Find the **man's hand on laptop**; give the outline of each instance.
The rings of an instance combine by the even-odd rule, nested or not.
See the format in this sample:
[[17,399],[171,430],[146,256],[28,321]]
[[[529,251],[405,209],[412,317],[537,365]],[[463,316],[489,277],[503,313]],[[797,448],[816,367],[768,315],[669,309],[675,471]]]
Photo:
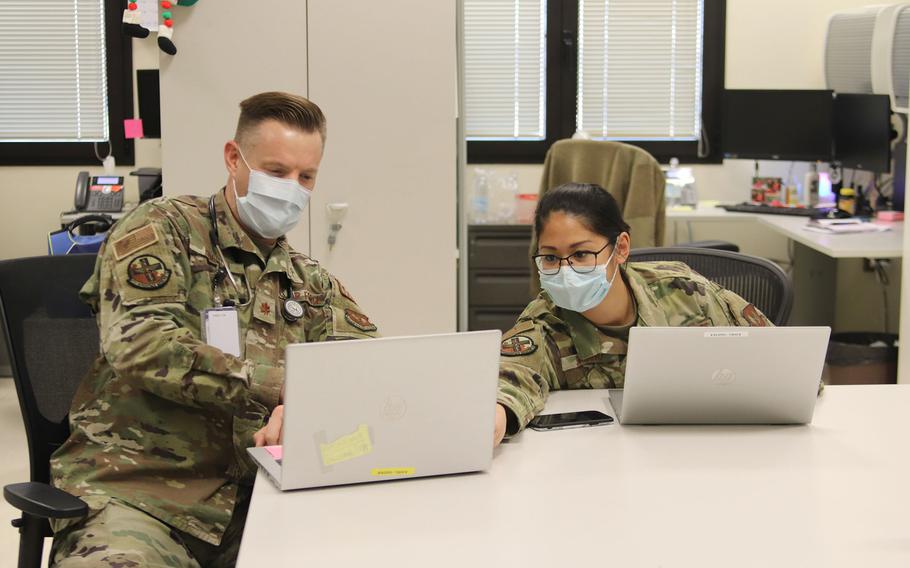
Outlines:
[[495,417],[494,440],[494,447],[498,446],[502,441],[506,433],[507,419],[505,407],[497,403],[496,408]]
[[284,404],[275,407],[266,426],[255,433],[253,439],[256,447],[282,445],[283,429],[283,414]]

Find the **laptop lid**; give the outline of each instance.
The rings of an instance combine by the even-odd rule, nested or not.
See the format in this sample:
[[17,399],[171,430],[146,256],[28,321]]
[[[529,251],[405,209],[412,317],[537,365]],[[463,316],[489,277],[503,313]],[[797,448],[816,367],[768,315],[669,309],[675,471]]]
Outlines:
[[830,327],[634,327],[630,331],[620,418],[622,424],[771,424],[811,422],[824,363],[830,331]]
[[484,470],[491,464],[501,331],[474,332],[288,345],[286,352],[286,380],[283,451],[280,489],[292,489]]

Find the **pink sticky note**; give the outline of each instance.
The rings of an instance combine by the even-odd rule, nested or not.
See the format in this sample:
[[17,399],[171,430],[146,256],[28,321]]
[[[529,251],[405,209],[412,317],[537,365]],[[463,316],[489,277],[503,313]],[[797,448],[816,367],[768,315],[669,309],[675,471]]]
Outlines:
[[125,119],[124,122],[125,138],[132,139],[143,138],[144,136],[142,119]]
[[271,454],[273,458],[277,460],[281,460],[283,455],[283,446],[278,445],[276,446],[266,446],[265,449]]

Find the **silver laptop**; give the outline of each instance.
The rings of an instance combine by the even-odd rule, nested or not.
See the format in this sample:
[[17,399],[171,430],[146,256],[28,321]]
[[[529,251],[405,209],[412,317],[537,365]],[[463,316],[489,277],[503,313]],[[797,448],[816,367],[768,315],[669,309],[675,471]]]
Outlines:
[[298,344],[286,347],[286,383],[283,446],[279,448],[248,448],[249,453],[280,489],[285,490],[487,470],[492,460],[494,420],[501,336],[499,330],[466,333]]
[[635,327],[630,330],[624,389],[610,390],[611,405],[622,424],[803,424],[811,422],[824,363],[830,331],[830,327],[712,327]]

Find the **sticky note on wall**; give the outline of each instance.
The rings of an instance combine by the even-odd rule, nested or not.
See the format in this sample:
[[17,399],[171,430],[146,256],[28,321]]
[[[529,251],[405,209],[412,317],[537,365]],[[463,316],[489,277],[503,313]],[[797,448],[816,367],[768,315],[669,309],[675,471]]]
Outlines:
[[124,130],[126,139],[136,139],[144,137],[142,119],[124,119]]

